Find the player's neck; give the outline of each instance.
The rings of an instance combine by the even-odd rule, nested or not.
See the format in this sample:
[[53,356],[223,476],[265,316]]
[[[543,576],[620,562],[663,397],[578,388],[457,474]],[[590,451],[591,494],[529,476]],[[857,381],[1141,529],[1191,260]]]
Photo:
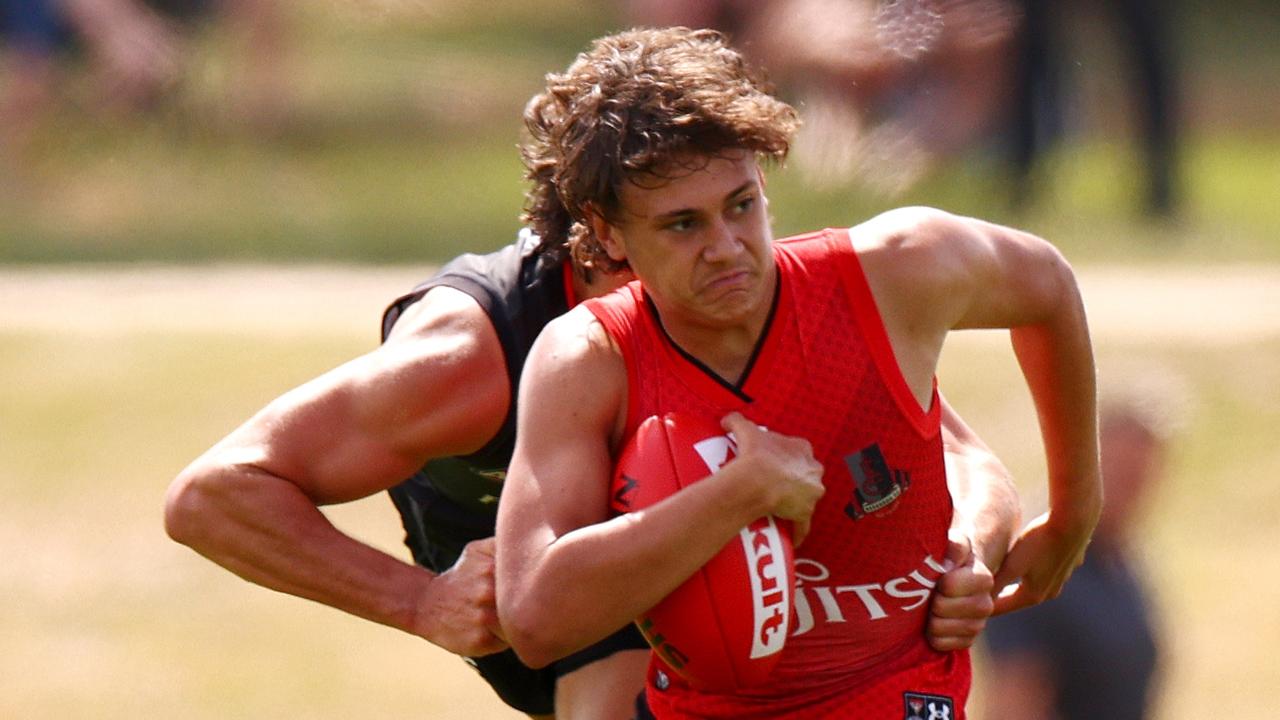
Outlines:
[[587,270],[576,268],[569,274],[571,278],[573,294],[578,302],[604,295],[622,286],[634,278],[630,272],[624,271],[616,273],[608,273],[597,270]]
[[772,317],[778,289],[776,270],[759,302],[739,320],[725,322],[718,318],[705,319],[669,311],[665,313],[655,302],[654,308],[666,334],[678,347],[728,383],[738,385],[756,353]]

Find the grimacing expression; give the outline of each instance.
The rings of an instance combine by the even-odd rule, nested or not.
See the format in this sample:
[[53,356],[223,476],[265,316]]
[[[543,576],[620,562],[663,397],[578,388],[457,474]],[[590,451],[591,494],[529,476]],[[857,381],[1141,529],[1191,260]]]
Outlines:
[[596,230],[611,258],[627,260],[666,320],[689,319],[701,324],[734,323],[771,304],[774,284],[772,242],[761,170],[752,152],[736,151],[728,154],[679,163],[671,179],[644,179],[624,185],[620,194],[621,208],[614,224],[596,219]]

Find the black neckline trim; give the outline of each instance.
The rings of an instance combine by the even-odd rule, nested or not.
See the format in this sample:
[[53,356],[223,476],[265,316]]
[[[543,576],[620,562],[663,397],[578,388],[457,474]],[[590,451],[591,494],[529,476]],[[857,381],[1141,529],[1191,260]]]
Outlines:
[[742,390],[750,376],[767,340],[780,303],[782,275],[775,269],[777,282],[767,318],[738,383],[731,383],[683,348],[672,338],[666,329],[657,308],[647,291],[642,288],[642,295],[646,306],[663,335],[677,353],[701,372],[745,402],[753,402],[753,398]]

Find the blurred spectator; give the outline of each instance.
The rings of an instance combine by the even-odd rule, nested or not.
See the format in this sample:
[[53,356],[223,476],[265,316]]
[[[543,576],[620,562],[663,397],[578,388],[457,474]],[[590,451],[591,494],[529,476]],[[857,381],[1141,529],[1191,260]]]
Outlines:
[[[89,76],[94,109],[115,113],[147,109],[173,90],[182,78],[196,19],[215,13],[224,21],[238,45],[237,54],[244,59],[244,77],[232,102],[233,110],[243,120],[273,122],[279,114],[282,83],[277,69],[282,33],[281,20],[275,0],[0,0],[0,174],[10,177],[23,171],[31,135],[52,109],[74,68]],[[81,62],[71,64],[63,61],[74,56]]]
[[134,0],[53,0],[61,4],[65,19],[85,53],[99,101],[107,108],[121,111],[144,107],[154,102],[177,83],[180,69],[179,30],[174,22],[162,16],[150,7]]
[[1016,10],[1009,0],[766,0],[750,3],[732,0],[703,0],[690,4],[660,0],[631,0],[632,20],[639,24],[705,24],[731,33],[736,44],[769,69],[784,91],[806,107],[806,125],[797,139],[794,158],[797,166],[813,184],[837,184],[856,179],[891,196],[905,190],[932,167],[936,159],[965,149],[999,125],[1011,90]]
[[1035,197],[1037,162],[1064,128],[1065,19],[1095,5],[1118,30],[1146,176],[1144,209],[1153,214],[1170,214],[1176,203],[1176,84],[1166,4],[1156,0],[1118,0],[1094,3],[1035,0],[627,0],[633,24],[706,26],[729,32],[736,44],[769,69],[783,89],[806,107],[807,124],[796,141],[795,161],[811,182],[823,184],[858,180],[891,196],[907,189],[943,158],[1001,141],[1013,170],[1013,202],[1022,206]]
[[1015,174],[1015,201],[1022,203],[1030,199],[1035,189],[1034,169],[1036,158],[1045,151],[1062,129],[1064,106],[1064,41],[1060,32],[1064,18],[1057,14],[1097,8],[1116,26],[1123,59],[1128,63],[1122,74],[1129,90],[1126,99],[1134,105],[1131,112],[1143,159],[1146,186],[1143,207],[1150,215],[1167,215],[1174,211],[1177,198],[1177,78],[1168,4],[1159,0],[1111,0],[1095,3],[1055,3],[1048,0],[1019,0],[1024,18],[1018,42],[1018,70],[1011,112],[1010,148]]
[[52,89],[57,74],[53,56],[68,36],[57,8],[48,0],[0,0],[0,190],[13,181],[13,174],[24,165],[21,160],[34,125],[52,103]]
[[1148,717],[1159,665],[1159,643],[1153,626],[1149,592],[1137,571],[1131,543],[1142,501],[1161,479],[1165,450],[1174,426],[1176,398],[1173,388],[1129,390],[1103,399],[1100,406],[1100,447],[1105,506],[1084,563],[1067,583],[1061,596],[1034,607],[989,620],[984,636],[987,653],[985,718],[989,720],[1135,720]]

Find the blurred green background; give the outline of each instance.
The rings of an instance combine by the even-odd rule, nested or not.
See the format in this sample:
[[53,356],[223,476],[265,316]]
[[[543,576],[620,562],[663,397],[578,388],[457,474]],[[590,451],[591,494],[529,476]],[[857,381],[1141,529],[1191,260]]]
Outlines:
[[[6,550],[0,569],[0,718],[513,717],[463,663],[414,638],[245,583],[164,538],[159,518],[164,487],[183,465],[280,392],[372,347],[383,304],[456,252],[496,248],[514,237],[523,189],[515,147],[524,100],[591,38],[622,26],[616,8],[570,2],[330,0],[289,9],[288,114],[268,127],[238,119],[227,107],[233,57],[219,32],[203,35],[182,87],[147,114],[104,117],[87,111],[74,83],[51,120],[37,130],[17,184],[0,186],[0,537]],[[1280,202],[1280,9],[1267,0],[1220,4],[1175,2],[1184,73],[1183,202],[1176,216],[1151,220],[1137,211],[1139,169],[1108,42],[1086,32],[1078,55],[1078,125],[1051,158],[1044,196],[1015,213],[1000,166],[982,144],[950,159],[906,193],[892,198],[857,185],[814,187],[789,168],[770,172],[770,192],[779,235],[823,225],[847,225],[895,204],[923,203],[1028,228],[1058,243],[1081,274],[1104,381],[1151,366],[1183,377],[1191,400],[1188,421],[1144,528],[1143,545],[1158,596],[1167,663],[1158,718],[1193,720],[1239,711],[1280,685],[1276,514],[1280,514],[1280,445]],[[948,396],[1017,474],[1033,507],[1044,476],[1033,416],[1007,347],[999,337],[967,333],[950,344],[940,376]],[[398,521],[384,496],[327,511],[343,529],[403,557]]]
[[[151,114],[108,118],[77,111],[87,101],[73,92],[33,141],[25,192],[0,195],[0,261],[15,263],[82,261],[248,261],[439,262],[465,250],[490,249],[506,243],[517,228],[524,184],[516,151],[522,105],[541,85],[543,73],[563,67],[591,38],[622,26],[621,12],[609,4],[378,0],[366,4],[333,1],[292,7],[282,64],[284,118],[269,128],[238,121],[229,106],[237,76],[226,38],[206,32],[180,88]],[[1276,260],[1280,207],[1270,199],[1280,183],[1280,102],[1280,11],[1268,0],[1241,0],[1225,5],[1185,0],[1174,4],[1185,119],[1182,162],[1185,198],[1177,221],[1150,225],[1136,213],[1141,173],[1114,39],[1083,16],[1072,56],[1071,133],[1051,157],[1042,200],[1017,214],[1008,209],[1006,180],[989,146],[980,144],[947,162],[905,194],[891,198],[855,185],[813,188],[793,173],[775,173],[770,190],[780,235],[823,225],[844,225],[898,204],[923,203],[1027,227],[1053,239],[1075,260]]]

